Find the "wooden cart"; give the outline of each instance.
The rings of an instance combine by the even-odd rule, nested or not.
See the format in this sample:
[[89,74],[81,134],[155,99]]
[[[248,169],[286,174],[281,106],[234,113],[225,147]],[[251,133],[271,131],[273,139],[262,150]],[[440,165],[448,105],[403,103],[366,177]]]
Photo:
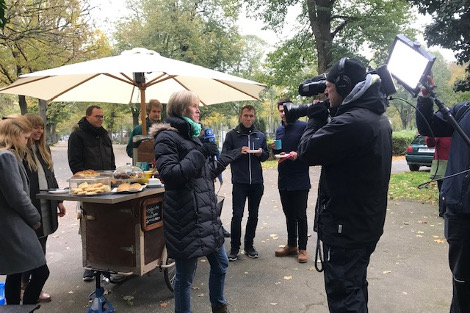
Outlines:
[[167,256],[163,231],[163,188],[147,188],[137,193],[100,195],[87,197],[68,194],[53,194],[43,191],[36,196],[41,199],[76,201],[81,202],[80,226],[82,241],[82,252],[83,266],[88,269],[92,269],[105,273],[117,273],[123,275],[136,275],[140,276],[156,268],[160,269],[164,274],[165,281],[168,287],[172,292],[175,273],[174,261]]

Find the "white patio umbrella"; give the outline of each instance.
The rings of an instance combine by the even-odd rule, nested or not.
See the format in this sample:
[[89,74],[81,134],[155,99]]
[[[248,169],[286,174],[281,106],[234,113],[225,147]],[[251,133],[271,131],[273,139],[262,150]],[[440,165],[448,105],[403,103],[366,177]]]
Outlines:
[[[135,48],[124,52],[117,56],[103,58],[59,67],[22,75],[13,84],[0,89],[0,93],[4,93],[29,96],[45,100],[49,102],[56,101],[68,102],[72,101],[89,102],[124,103],[141,103],[141,112],[145,112],[145,99],[156,99],[165,104],[173,92],[183,89],[194,91],[199,97],[203,105],[207,105],[232,101],[258,100],[259,94],[266,86],[259,83],[199,66],[185,62],[163,57],[156,52],[142,48]],[[141,113],[144,135],[146,128],[145,114]]]

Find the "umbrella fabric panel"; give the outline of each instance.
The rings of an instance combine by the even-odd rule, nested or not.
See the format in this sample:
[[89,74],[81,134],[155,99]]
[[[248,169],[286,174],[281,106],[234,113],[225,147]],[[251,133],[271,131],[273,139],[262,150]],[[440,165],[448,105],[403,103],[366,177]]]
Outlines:
[[[252,81],[185,62],[163,57],[153,51],[141,48],[136,48],[129,51],[124,51],[121,55],[93,60],[59,67],[23,75],[14,83],[7,87],[0,89],[0,93],[6,93],[24,95],[46,100],[47,102],[56,101],[104,102],[111,103],[136,103],[141,102],[142,108],[144,104],[141,98],[143,95],[147,99],[155,98],[162,102],[168,102],[169,97],[175,92],[182,89],[190,90],[198,94],[203,105],[207,105],[232,101],[257,100],[260,92],[267,86]],[[145,86],[140,85],[133,81],[135,73],[145,73]]]
[[[0,92],[25,95],[49,101],[62,101],[67,102],[71,101],[90,102],[125,103],[140,103],[140,90],[129,82],[125,82],[106,75],[83,75],[70,75],[35,78],[31,77],[20,78],[13,84],[1,90]],[[259,93],[265,87],[257,85],[235,82],[227,82],[228,85],[215,80],[198,77],[177,77],[147,87],[145,94],[146,100],[154,98],[166,103],[173,92],[183,89],[193,90],[198,94],[203,104],[207,105],[232,101],[255,100]],[[125,76],[119,75],[118,76],[125,80]],[[147,80],[152,79],[148,74]]]

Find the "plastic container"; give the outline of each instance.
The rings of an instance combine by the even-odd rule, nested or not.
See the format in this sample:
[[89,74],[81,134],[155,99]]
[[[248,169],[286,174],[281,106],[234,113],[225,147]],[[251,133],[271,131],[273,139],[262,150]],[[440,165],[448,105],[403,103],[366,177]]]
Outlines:
[[69,193],[73,195],[82,196],[92,196],[108,194],[111,192],[111,178],[106,176],[99,176],[95,177],[91,177],[87,178],[79,177],[73,177],[69,179]]
[[111,181],[112,186],[118,186],[123,183],[133,183],[137,182],[142,183],[146,183],[147,180],[145,176],[144,171],[140,168],[136,166],[129,165],[125,165],[118,168],[114,171],[113,177]]
[[4,282],[0,282],[0,305],[4,305],[5,303],[5,294],[4,292],[5,288],[5,284]]

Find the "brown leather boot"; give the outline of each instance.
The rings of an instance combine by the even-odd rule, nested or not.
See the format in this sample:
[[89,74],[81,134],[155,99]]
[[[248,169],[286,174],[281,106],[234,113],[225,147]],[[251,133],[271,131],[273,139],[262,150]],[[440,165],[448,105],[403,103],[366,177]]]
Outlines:
[[228,309],[227,303],[219,305],[214,306],[213,304],[212,308],[212,313],[230,313]]
[[306,250],[299,250],[298,252],[297,259],[298,257],[298,262],[301,263],[306,263],[308,260],[308,255]]
[[275,256],[277,257],[281,257],[291,255],[297,255],[298,251],[297,247],[294,247],[287,245],[282,248],[275,251]]

